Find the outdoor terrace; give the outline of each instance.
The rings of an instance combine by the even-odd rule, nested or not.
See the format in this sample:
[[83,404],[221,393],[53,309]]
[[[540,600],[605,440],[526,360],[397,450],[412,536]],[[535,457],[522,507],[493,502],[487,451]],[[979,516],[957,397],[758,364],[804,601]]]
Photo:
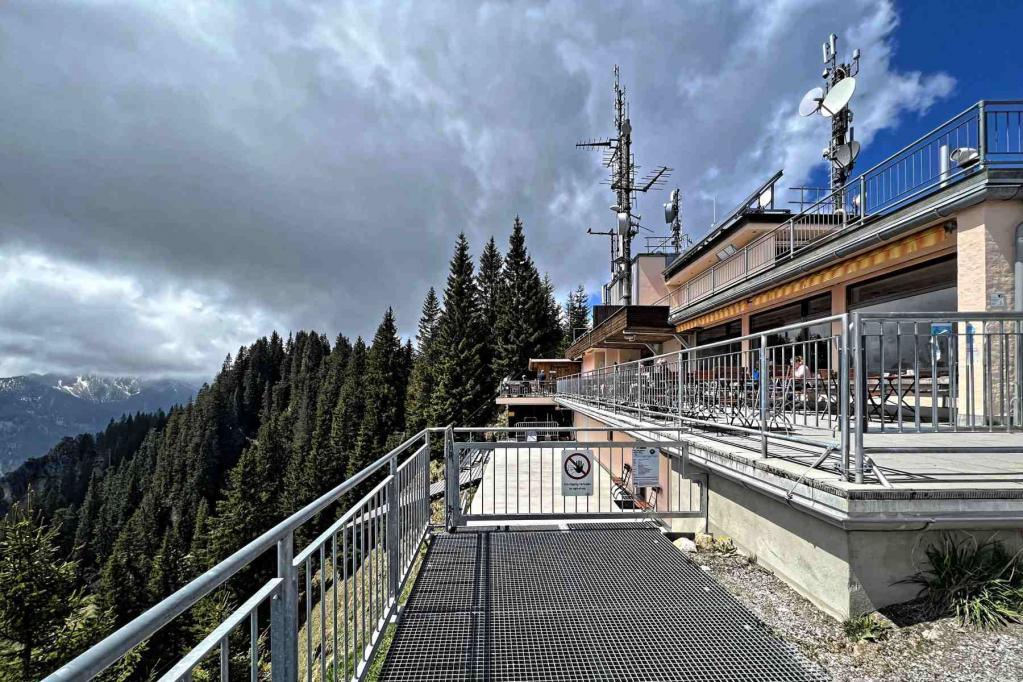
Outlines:
[[[558,402],[614,424],[686,430],[686,440],[755,468],[766,468],[800,482],[817,481],[846,490],[866,487],[1015,489],[1023,494],[1023,313],[852,314],[818,320],[567,377],[559,381]],[[798,341],[772,344],[785,331]],[[824,325],[833,331],[823,336],[809,332]]]

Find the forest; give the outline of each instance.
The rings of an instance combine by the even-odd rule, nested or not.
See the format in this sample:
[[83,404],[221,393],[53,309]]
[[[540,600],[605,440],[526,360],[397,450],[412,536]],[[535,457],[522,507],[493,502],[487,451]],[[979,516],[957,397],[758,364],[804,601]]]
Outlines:
[[[526,374],[529,357],[557,357],[575,330],[588,322],[587,296],[581,285],[559,306],[550,279],[541,276],[527,250],[522,222],[517,217],[504,255],[491,237],[475,261],[464,233],[457,237],[442,295],[431,288],[425,295],[415,340],[401,341],[393,311],[386,310],[372,340],[300,330],[283,338],[275,332],[228,356],[216,376],[189,402],[164,413],[124,415],[101,432],[63,439],[45,457],[30,461],[0,482],[0,679],[38,679],[185,584],[259,534],[364,467],[409,435],[431,424],[487,425],[496,418],[494,399],[501,377]],[[273,557],[265,565],[238,576],[103,675],[103,679],[147,679],[169,665],[271,572]],[[310,525],[309,534],[330,523],[325,519]]]

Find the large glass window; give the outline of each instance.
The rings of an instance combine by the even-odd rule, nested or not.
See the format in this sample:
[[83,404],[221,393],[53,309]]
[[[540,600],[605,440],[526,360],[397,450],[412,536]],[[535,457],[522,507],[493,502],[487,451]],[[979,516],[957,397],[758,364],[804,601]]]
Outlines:
[[[849,310],[867,314],[874,312],[909,312],[927,313],[950,312],[957,310],[956,261],[953,256],[848,287]],[[868,321],[864,322],[866,365],[868,373],[896,372],[901,373],[929,371],[933,361],[940,370],[946,368],[947,354],[939,332],[926,323]]]
[[[831,323],[825,323],[768,334],[769,357],[772,364],[783,364],[787,366],[797,355],[812,370],[829,369],[830,351],[827,340],[832,336]],[[758,333],[773,330],[796,323],[810,321],[831,316],[831,293],[826,293],[750,316],[750,333]]]
[[[734,320],[723,324],[697,331],[696,336],[697,347],[703,345],[740,337],[742,333],[742,325],[740,320]],[[741,341],[729,344],[724,344],[696,352],[696,357],[706,357],[739,352],[741,348]]]

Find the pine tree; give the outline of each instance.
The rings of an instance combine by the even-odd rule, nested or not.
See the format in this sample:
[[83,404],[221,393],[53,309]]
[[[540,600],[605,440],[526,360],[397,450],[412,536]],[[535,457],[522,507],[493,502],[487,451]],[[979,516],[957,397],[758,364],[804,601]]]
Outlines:
[[561,349],[563,336],[563,331],[561,315],[561,308],[557,301],[553,284],[550,279],[549,275],[545,275],[542,284],[542,288],[544,295],[544,306],[541,321],[541,342],[538,357],[555,357]]
[[485,337],[473,272],[474,267],[464,233],[459,235],[450,265],[444,297],[444,310],[440,320],[438,335],[440,362],[440,376],[434,402],[437,424],[455,423],[461,425],[482,424],[481,413],[491,406],[494,397],[488,385],[488,370],[485,364]]
[[581,333],[582,329],[589,326],[589,314],[588,297],[582,284],[570,293],[565,304],[564,318],[565,326],[563,332],[563,350],[571,345],[577,335]]
[[440,367],[439,345],[437,339],[441,311],[435,290],[431,286],[424,301],[417,336],[417,346],[407,393],[406,408],[407,425],[410,432],[417,432],[428,426],[437,426],[433,411],[433,403]]
[[527,373],[529,359],[541,355],[545,344],[549,342],[547,323],[547,296],[536,268],[526,248],[522,222],[516,215],[503,268],[500,302],[497,321],[498,335],[496,365],[499,376],[517,378]]
[[398,337],[393,311],[389,308],[377,330],[367,355],[365,376],[366,394],[365,410],[359,433],[355,457],[349,462],[349,474],[356,473],[379,457],[391,438],[404,430],[404,418],[405,388],[407,381],[405,351]]
[[[110,623],[106,613],[95,609],[76,587],[77,565],[63,557],[57,543],[59,527],[43,524],[30,505],[15,503],[5,517],[0,517],[0,676],[4,679],[37,679],[61,663],[63,659],[78,652],[90,638],[106,632]],[[83,627],[96,628],[95,632],[83,633]]]

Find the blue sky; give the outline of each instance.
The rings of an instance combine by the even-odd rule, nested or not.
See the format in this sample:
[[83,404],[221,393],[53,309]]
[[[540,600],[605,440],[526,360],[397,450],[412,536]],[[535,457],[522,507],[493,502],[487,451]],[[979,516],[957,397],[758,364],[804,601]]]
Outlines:
[[[892,65],[901,71],[946,72],[956,80],[950,96],[937,100],[924,114],[907,116],[898,127],[879,131],[869,146],[864,147],[857,166],[856,174],[863,172],[980,100],[1023,99],[1023,64],[1020,51],[1020,28],[1023,24],[1023,2],[996,0],[989,2],[957,2],[950,0],[928,0],[919,2],[899,2],[896,6],[901,21],[894,32]],[[827,184],[825,169],[821,168],[814,176],[821,185]],[[864,73],[862,78],[870,79],[872,74]]]

